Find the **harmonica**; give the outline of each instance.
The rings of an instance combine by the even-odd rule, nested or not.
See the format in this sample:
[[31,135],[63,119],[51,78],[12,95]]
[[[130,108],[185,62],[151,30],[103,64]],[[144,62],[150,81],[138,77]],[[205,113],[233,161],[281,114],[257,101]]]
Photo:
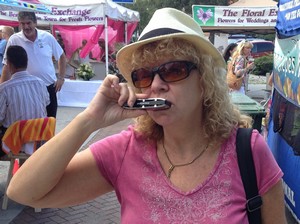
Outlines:
[[165,99],[161,98],[148,98],[146,99],[137,99],[132,107],[128,106],[128,105],[126,102],[123,106],[124,109],[144,109],[161,110],[170,108],[171,104],[170,102]]

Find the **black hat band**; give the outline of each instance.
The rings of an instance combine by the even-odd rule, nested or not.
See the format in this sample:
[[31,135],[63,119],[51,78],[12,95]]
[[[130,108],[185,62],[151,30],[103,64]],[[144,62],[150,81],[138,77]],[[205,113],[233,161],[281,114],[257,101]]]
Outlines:
[[149,32],[140,37],[139,41],[145,40],[148,39],[159,36],[171,34],[178,33],[183,33],[182,31],[174,29],[166,28],[159,28],[161,29],[156,29]]

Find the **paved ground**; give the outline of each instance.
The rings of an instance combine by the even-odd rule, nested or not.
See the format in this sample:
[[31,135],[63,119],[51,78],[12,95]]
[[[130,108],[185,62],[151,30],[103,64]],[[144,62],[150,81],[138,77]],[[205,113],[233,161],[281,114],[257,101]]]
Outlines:
[[[0,210],[0,224],[41,224],[39,223],[48,224],[55,224],[66,223],[75,224],[79,223],[90,224],[94,224],[98,223],[105,224],[116,224],[120,223],[120,207],[114,193],[111,193],[104,196],[100,197],[85,204],[63,209],[44,209],[39,213],[35,213],[33,208],[20,205],[9,200],[8,210],[6,211]],[[102,129],[95,133],[83,144],[82,149],[86,148],[91,143],[108,135],[119,132],[121,130],[127,127],[131,120],[125,120],[107,128]],[[261,101],[268,98],[269,91],[266,91],[265,78],[261,77],[262,78],[251,79],[249,88],[250,90],[247,94],[258,101]],[[57,133],[74,118],[83,108],[60,107],[58,112],[57,129]],[[1,199],[0,202],[2,205],[2,197],[4,190],[4,184],[6,180],[6,176],[8,165],[6,162],[0,162],[0,195]],[[291,214],[287,210],[288,222],[290,224],[296,224],[297,222],[292,218]]]
[[[33,208],[17,204],[10,200],[6,211],[0,210],[0,224],[9,224],[34,224],[71,223],[69,224],[82,223],[87,224],[100,223],[106,224],[120,223],[120,207],[115,195],[115,193],[111,193],[98,198],[85,204],[63,209],[44,209],[39,213],[35,213]],[[107,128],[101,129],[95,133],[85,142],[81,148],[83,150],[96,140],[100,139],[124,129],[133,121],[129,120],[125,120]],[[59,108],[57,132],[59,131],[68,123],[67,120],[71,120],[78,113],[83,109],[81,108],[70,108],[65,107]],[[0,162],[0,177],[1,187],[0,194],[1,198],[0,202],[2,206],[2,197],[4,190],[4,185],[8,168],[8,162]],[[70,119],[61,119],[65,117]],[[65,124],[61,124],[65,122]]]

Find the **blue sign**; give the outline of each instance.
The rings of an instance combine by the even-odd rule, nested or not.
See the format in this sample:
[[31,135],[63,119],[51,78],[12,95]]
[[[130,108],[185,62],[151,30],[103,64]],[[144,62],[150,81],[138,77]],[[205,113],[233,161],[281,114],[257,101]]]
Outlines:
[[[45,5],[41,4],[31,3],[31,1],[25,1],[27,0],[22,1],[16,0],[0,0],[0,10],[3,11],[36,11],[46,13],[51,13],[50,9],[48,9]],[[36,1],[34,2],[38,2],[40,1]]]
[[134,2],[134,0],[112,0],[113,2],[118,3],[126,3],[133,4]]
[[279,4],[276,27],[275,27],[280,38],[284,38],[289,37],[300,34],[300,6],[298,2],[299,1],[289,0],[280,0]]
[[283,179],[283,184],[286,204],[289,209],[292,213],[295,219],[300,222],[300,180],[300,157],[293,154],[293,150],[278,133],[273,132],[273,121],[271,121],[269,128],[268,137],[267,141],[270,148],[278,164],[282,170],[284,174]]
[[274,62],[274,79],[275,87],[281,94],[284,97],[298,107],[300,107],[300,58],[299,54],[300,44],[300,35],[295,36],[283,39],[275,38]]

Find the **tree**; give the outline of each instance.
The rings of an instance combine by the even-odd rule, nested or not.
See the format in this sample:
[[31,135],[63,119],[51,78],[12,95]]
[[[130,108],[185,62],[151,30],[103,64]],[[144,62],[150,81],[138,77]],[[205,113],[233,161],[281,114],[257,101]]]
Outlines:
[[223,5],[227,6],[228,4],[228,0],[136,0],[134,4],[126,4],[126,7],[139,12],[140,16],[139,31],[143,30],[146,25],[155,11],[156,10],[160,8],[168,7],[175,8],[184,12],[191,15],[192,13],[192,5]]

